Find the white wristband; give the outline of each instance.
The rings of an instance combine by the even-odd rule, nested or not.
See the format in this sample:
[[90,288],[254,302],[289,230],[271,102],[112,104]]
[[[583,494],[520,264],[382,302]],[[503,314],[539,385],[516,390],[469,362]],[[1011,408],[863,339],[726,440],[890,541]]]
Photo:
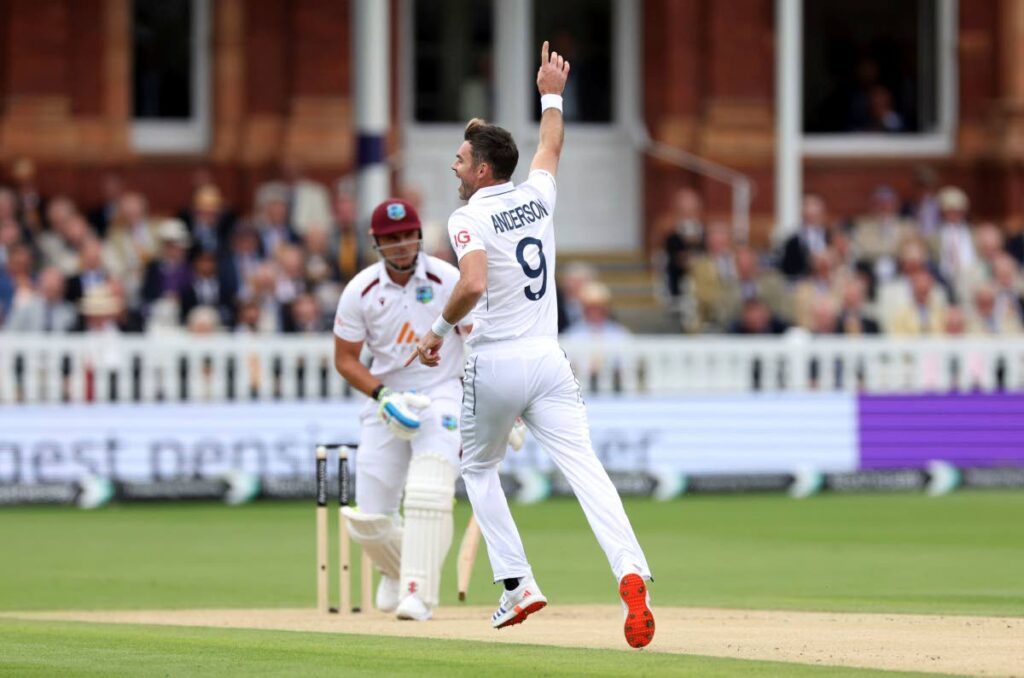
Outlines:
[[542,113],[549,108],[554,108],[561,112],[562,112],[563,97],[558,94],[545,94],[541,96],[541,109]]
[[453,324],[449,323],[444,319],[443,315],[439,315],[433,324],[431,329],[437,336],[442,337],[446,336],[454,328]]

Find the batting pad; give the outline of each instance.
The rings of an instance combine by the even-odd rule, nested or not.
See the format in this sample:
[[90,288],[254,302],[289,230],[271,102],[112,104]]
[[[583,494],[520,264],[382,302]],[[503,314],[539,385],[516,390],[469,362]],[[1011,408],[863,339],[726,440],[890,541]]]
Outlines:
[[398,578],[400,573],[402,541],[402,528],[396,525],[392,517],[381,514],[365,514],[349,507],[344,507],[340,510],[348,522],[351,539],[359,545],[377,566],[383,574],[393,578]]
[[404,498],[404,512],[405,526],[402,544],[401,573],[401,596],[416,593],[425,604],[432,608],[438,606],[441,570],[452,541],[453,532],[452,517],[456,471],[448,460],[440,455],[427,453],[413,457],[410,463]]

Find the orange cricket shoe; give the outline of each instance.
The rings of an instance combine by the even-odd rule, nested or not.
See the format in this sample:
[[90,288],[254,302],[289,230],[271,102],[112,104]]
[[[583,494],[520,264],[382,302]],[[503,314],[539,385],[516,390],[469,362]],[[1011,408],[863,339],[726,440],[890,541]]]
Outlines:
[[623,603],[625,614],[624,633],[626,641],[631,647],[640,648],[647,646],[653,638],[655,630],[655,624],[653,614],[650,608],[650,599],[647,584],[640,575],[633,573],[624,576],[619,583],[619,594]]

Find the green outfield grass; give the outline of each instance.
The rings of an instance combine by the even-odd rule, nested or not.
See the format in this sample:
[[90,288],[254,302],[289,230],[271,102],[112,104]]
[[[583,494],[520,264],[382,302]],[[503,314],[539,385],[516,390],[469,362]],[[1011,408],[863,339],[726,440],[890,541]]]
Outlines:
[[[917,495],[824,496],[798,502],[781,496],[701,497],[666,503],[627,501],[627,507],[657,578],[652,589],[657,604],[791,609],[1024,615],[1024,581],[1019,574],[1024,555],[1024,492],[957,493],[937,500]],[[0,610],[307,606],[314,603],[314,508],[308,503],[259,503],[240,507],[206,504],[117,505],[91,512],[55,507],[0,510]],[[616,603],[615,587],[604,558],[574,500],[513,507],[536,574],[552,603]],[[500,592],[492,585],[485,550],[482,546],[470,593],[470,603],[490,604]],[[442,595],[454,601],[454,558],[450,558]],[[457,507],[456,543],[468,515],[465,502]]]
[[0,675],[35,676],[374,676],[384,675],[521,676],[525,673],[547,676],[685,675],[706,677],[727,676],[880,676],[880,671],[689,656],[460,641],[449,641],[349,635],[167,627],[0,621]]
[[[655,571],[654,597],[657,604],[894,612],[1024,614],[1024,586],[1018,572],[1024,557],[1024,493],[963,493],[935,500],[913,495],[835,496],[796,501],[778,496],[689,498],[667,504],[630,500],[626,505]],[[307,503],[258,503],[241,507],[206,504],[116,505],[92,512],[53,507],[0,510],[0,610],[312,606],[314,601],[314,508]],[[856,676],[881,674],[875,671],[690,656],[453,641],[281,632],[0,620],[0,676],[299,675],[673,675]],[[575,501],[557,501],[514,509],[537,575],[552,603],[615,602],[614,586],[605,561]],[[470,593],[470,602],[489,605],[497,596],[482,547]],[[454,567],[450,562],[443,595],[454,600]],[[466,504],[457,507],[457,540],[468,516]]]

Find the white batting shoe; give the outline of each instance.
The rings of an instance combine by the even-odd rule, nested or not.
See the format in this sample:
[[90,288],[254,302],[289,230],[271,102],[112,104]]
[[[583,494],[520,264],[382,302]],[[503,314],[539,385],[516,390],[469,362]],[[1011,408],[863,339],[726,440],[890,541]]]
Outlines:
[[499,601],[499,606],[492,616],[492,627],[498,629],[521,623],[530,615],[545,607],[548,599],[542,594],[533,577],[523,579],[517,588],[512,591],[504,591]]
[[400,582],[397,578],[393,578],[382,574],[376,592],[375,605],[378,610],[388,613],[395,611],[399,604],[400,592]]
[[432,610],[415,594],[409,594],[400,602],[397,608],[396,613],[397,618],[401,620],[426,621],[432,618]]

